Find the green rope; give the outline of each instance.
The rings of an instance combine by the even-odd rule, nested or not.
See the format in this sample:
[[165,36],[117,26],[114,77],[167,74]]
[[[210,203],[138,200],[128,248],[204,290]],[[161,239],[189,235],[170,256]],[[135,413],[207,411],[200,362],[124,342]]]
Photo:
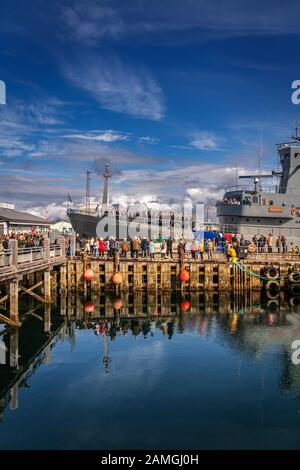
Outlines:
[[283,280],[289,278],[290,275],[296,273],[300,273],[297,271],[293,271],[293,272],[283,276],[278,277],[274,279],[271,279],[261,275],[254,272],[250,269],[245,266],[244,264],[237,261],[235,262],[229,262],[234,265],[235,265],[241,270],[245,272],[246,274],[251,275],[265,281],[269,281],[272,280],[276,281]]

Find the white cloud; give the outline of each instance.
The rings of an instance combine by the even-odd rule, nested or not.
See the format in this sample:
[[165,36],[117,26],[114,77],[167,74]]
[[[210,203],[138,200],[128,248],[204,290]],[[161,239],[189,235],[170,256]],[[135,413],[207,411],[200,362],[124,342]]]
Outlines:
[[75,86],[80,88],[86,91],[99,103],[102,108],[121,113],[125,113],[137,118],[144,118],[154,120],[161,120],[164,114],[163,94],[160,88],[148,70],[142,67],[137,68],[124,64],[117,56],[107,55],[106,57],[98,55],[90,55],[90,56],[79,59],[72,63],[65,63],[62,68],[64,76]]
[[143,136],[145,137],[140,137],[138,140],[139,143],[144,144],[149,144],[151,145],[156,144],[160,142],[160,139],[155,137],[147,136]]
[[214,134],[207,132],[195,132],[190,143],[190,145],[194,148],[198,150],[209,150],[207,151],[215,150],[219,150],[218,146],[218,142]]
[[[198,41],[222,39],[231,37],[277,35],[298,33],[299,28],[298,21],[300,10],[299,2],[295,1],[290,2],[289,8],[285,8],[283,3],[279,0],[272,0],[272,11],[270,15],[270,3],[254,0],[250,3],[245,0],[229,0],[222,2],[214,0],[174,0],[170,2],[158,0],[133,0],[129,2],[118,2],[115,9],[112,1],[106,3],[110,5],[99,5],[98,0],[90,0],[86,3],[82,0],[73,0],[71,6],[63,8],[61,16],[62,23],[60,28],[64,37],[90,45],[96,45],[105,39],[110,40],[121,40],[125,37],[137,42],[140,37],[149,37],[152,43],[162,45],[184,44]],[[161,34],[165,34],[163,42]]]
[[110,143],[110,142],[123,141],[129,140],[129,134],[122,133],[111,130],[108,130],[104,131],[93,131],[85,133],[77,133],[65,135],[62,136],[65,138],[77,139],[88,140]]
[[64,111],[60,104],[58,110],[56,104],[49,104],[45,98],[45,102],[41,103],[35,101],[28,103],[22,100],[11,101],[9,105],[0,107],[0,126],[1,130],[0,141],[0,156],[7,158],[12,158],[26,155],[30,152],[34,152],[36,145],[33,141],[32,137],[37,135],[42,132],[50,128],[55,130],[57,125],[63,123]]
[[117,12],[109,7],[97,4],[92,1],[87,2],[80,0],[75,0],[71,6],[64,7],[61,16],[62,21],[67,37],[73,40],[90,45],[92,45],[103,38],[107,37],[118,38],[122,32],[124,27],[123,23]]
[[67,221],[66,208],[67,210],[66,204],[53,203],[45,206],[35,206],[28,209],[27,212],[37,216],[39,216],[52,221],[58,219],[66,219]]

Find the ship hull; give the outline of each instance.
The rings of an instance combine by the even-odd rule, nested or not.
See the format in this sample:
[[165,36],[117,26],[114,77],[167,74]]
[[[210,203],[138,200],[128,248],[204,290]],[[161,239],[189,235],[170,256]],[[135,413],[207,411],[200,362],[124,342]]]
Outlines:
[[72,213],[68,211],[68,216],[71,224],[74,230],[78,234],[83,237],[95,237],[96,233],[97,225],[101,218],[93,215],[84,214]]
[[[225,232],[238,234],[239,235],[243,234],[246,239],[251,239],[255,235],[263,235],[267,236],[270,232],[275,238],[279,235],[283,235],[291,242],[299,244],[300,232],[300,219],[299,214],[300,198],[289,200],[283,195],[272,196],[277,205],[255,205],[249,206],[245,205],[223,204],[222,203],[217,206],[217,216],[219,220],[220,230]],[[292,201],[295,205],[295,209],[291,208]]]
[[[117,219],[108,216],[104,218],[103,216],[90,215],[81,213],[68,211],[68,216],[71,224],[75,232],[79,234],[82,237],[95,237],[107,239],[111,236],[115,237],[118,240],[122,240],[125,238],[130,240],[136,236],[156,239],[162,235],[162,227],[158,225],[151,225],[148,223],[138,223],[134,221],[128,222],[127,220],[121,219]],[[172,236],[172,229],[167,235]]]

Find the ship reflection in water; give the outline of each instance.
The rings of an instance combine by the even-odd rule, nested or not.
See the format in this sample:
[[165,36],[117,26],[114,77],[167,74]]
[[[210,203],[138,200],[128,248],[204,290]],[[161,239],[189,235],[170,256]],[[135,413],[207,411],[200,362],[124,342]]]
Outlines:
[[135,293],[119,298],[101,295],[85,300],[77,296],[58,299],[55,306],[23,305],[19,314],[23,323],[21,329],[0,327],[0,449],[152,449],[275,448],[300,448],[300,366],[292,363],[292,342],[300,337],[300,306],[297,298],[261,299],[259,293],[246,297],[212,293],[194,293],[184,298],[169,294],[155,294]]

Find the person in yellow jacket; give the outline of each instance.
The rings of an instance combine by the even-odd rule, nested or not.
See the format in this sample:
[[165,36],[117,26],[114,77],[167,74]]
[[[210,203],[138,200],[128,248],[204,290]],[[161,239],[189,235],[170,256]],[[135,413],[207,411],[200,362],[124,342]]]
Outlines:
[[228,255],[229,261],[234,262],[238,261],[237,260],[237,254],[235,248],[234,249],[233,245],[229,245],[228,251]]
[[203,262],[204,248],[204,244],[202,239],[199,243],[199,253],[201,261],[202,262]]

